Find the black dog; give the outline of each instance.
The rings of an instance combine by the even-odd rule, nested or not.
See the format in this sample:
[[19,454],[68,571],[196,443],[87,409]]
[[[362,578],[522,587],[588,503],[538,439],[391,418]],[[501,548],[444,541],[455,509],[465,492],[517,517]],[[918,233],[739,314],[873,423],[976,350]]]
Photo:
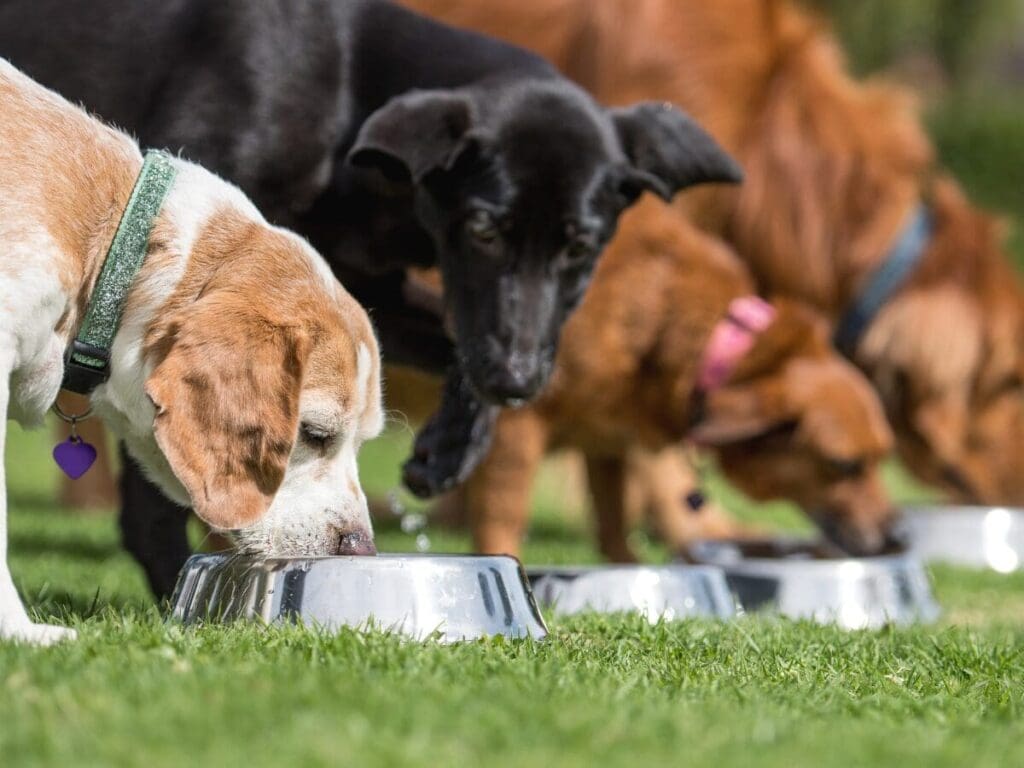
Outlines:
[[[449,374],[441,409],[420,436],[404,477],[414,492],[428,496],[461,481],[484,453],[496,405],[527,401],[543,386],[552,365],[561,326],[582,296],[599,253],[613,233],[619,215],[647,189],[667,198],[692,183],[739,180],[738,168],[705,133],[679,111],[659,103],[607,111],[533,54],[482,36],[447,27],[382,0],[3,0],[0,4],[0,54],[35,78],[137,135],[146,144],[179,150],[241,186],[273,221],[308,235],[352,293],[373,312],[387,358]],[[166,595],[187,551],[181,513],[165,504],[135,476],[126,478],[123,523],[127,546],[143,559],[156,594]],[[443,331],[443,320],[410,306],[403,294],[406,267],[439,265],[455,334],[454,351]],[[160,519],[172,545],[165,560],[147,537]]]

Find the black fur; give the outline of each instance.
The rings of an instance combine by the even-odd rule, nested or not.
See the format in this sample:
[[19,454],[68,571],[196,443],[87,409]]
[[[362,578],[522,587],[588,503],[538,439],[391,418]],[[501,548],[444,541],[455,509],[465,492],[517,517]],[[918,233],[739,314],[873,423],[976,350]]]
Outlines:
[[[0,53],[31,76],[135,134],[143,144],[180,151],[241,186],[271,220],[307,235],[354,295],[374,314],[386,358],[450,374],[444,405],[422,437],[405,471],[408,482],[421,495],[435,494],[466,475],[486,449],[494,405],[527,401],[540,390],[550,372],[561,326],[584,292],[599,252],[612,235],[619,215],[647,188],[666,198],[691,183],[738,180],[737,166],[698,128],[678,111],[658,104],[608,112],[533,54],[482,36],[448,27],[381,0],[0,0]],[[440,318],[408,305],[402,291],[406,266],[435,266],[443,271],[446,308],[454,320],[455,344],[447,342]],[[125,536],[145,535],[146,528],[128,520],[155,507],[156,495],[127,482]],[[171,583],[148,567],[156,592],[165,594]],[[152,546],[135,543],[135,553],[152,552]]]

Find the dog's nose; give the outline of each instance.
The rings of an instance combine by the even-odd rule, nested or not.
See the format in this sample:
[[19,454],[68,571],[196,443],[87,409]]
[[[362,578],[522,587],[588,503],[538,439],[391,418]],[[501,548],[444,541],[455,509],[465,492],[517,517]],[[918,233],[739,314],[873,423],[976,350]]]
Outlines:
[[336,555],[373,556],[377,554],[377,550],[373,541],[372,535],[361,531],[340,534],[337,542]]
[[483,394],[494,403],[513,405],[529,401],[537,395],[545,381],[544,366],[535,361],[531,364],[523,363],[493,366],[486,370],[482,383]]
[[818,526],[827,539],[848,554],[855,557],[868,557],[901,550],[901,543],[894,532],[891,519],[873,523],[856,524],[849,521],[840,521],[833,517],[817,518]]
[[500,403],[513,405],[530,400],[536,393],[538,387],[529,381],[510,377],[489,377],[486,387],[486,394],[492,399]]

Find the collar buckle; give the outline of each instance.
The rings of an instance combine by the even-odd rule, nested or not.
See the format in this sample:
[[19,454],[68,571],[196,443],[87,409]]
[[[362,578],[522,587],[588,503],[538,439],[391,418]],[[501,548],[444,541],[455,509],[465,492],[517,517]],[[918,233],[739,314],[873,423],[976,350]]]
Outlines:
[[62,388],[82,395],[90,395],[98,386],[109,380],[110,370],[110,351],[75,338],[66,355]]

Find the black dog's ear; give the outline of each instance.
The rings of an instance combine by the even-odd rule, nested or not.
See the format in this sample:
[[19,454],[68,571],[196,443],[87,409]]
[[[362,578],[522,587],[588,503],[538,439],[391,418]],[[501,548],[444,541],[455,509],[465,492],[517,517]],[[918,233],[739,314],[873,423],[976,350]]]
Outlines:
[[469,97],[456,93],[418,90],[393,99],[371,115],[363,125],[347,158],[351,165],[362,168],[375,168],[392,182],[419,182],[429,171],[451,168],[466,140],[467,134],[475,121],[475,110]]
[[668,201],[683,188],[701,183],[720,182],[739,183],[742,179],[742,169],[717,143],[714,139],[686,114],[667,103],[645,102],[631,107],[610,110],[621,144],[636,173],[636,181]]

